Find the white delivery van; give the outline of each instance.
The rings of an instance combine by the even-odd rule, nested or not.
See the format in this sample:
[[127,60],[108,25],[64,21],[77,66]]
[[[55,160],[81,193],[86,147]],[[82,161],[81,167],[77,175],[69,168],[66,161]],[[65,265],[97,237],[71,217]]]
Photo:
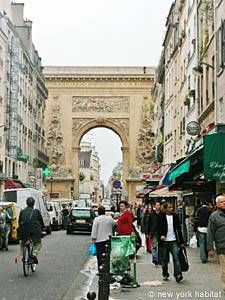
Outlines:
[[47,211],[48,211],[50,216],[51,222],[51,228],[55,230],[57,230],[62,227],[62,219],[61,208],[60,203],[59,203],[55,201],[47,201],[46,204]]
[[44,230],[45,230],[47,234],[51,234],[51,222],[50,217],[45,205],[45,199],[43,193],[39,190],[38,190],[31,188],[21,188],[17,189],[8,189],[4,190],[3,195],[3,201],[8,202],[12,202],[16,203],[23,209],[27,207],[26,200],[29,197],[33,197],[35,200],[35,204],[34,208],[35,208],[39,209],[42,215],[44,223]]

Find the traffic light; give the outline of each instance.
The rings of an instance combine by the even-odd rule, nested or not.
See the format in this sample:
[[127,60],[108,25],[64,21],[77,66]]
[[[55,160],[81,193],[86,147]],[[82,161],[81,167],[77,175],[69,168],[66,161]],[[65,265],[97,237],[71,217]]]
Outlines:
[[46,177],[50,176],[51,174],[51,170],[46,167],[43,171],[43,175]]

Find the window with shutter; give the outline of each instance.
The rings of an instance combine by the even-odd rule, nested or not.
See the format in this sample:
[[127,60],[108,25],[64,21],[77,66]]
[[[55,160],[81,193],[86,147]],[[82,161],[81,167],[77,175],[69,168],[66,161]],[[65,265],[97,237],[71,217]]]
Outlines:
[[225,20],[223,20],[222,25],[222,30],[221,34],[222,34],[221,40],[221,44],[222,56],[221,67],[224,68],[225,66]]

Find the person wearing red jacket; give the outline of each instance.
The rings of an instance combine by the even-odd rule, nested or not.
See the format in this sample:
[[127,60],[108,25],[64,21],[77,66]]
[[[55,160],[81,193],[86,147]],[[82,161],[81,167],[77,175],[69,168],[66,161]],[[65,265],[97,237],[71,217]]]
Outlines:
[[118,218],[117,223],[117,229],[116,229],[119,235],[131,235],[132,231],[133,219],[132,215],[129,210],[128,207],[128,202],[126,201],[120,201],[119,205],[122,213],[120,217]]

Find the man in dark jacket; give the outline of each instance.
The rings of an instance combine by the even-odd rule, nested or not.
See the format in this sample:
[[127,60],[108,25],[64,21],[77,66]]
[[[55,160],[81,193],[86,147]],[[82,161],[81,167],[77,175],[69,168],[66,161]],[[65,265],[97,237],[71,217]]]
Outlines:
[[216,198],[217,211],[213,212],[210,217],[209,220],[207,232],[208,236],[208,242],[207,246],[209,253],[208,251],[209,256],[214,256],[215,252],[214,247],[214,243],[215,241],[215,245],[222,271],[221,276],[224,292],[225,290],[225,196],[221,195]]
[[34,205],[35,201],[34,198],[30,197],[26,199],[27,207],[20,212],[19,219],[18,223],[19,222],[21,246],[21,255],[22,255],[24,243],[28,238],[31,238],[33,242],[33,260],[37,265],[38,261],[37,256],[42,246],[41,242],[42,234],[42,230],[44,226],[42,215],[38,209],[34,209]]
[[184,242],[181,230],[181,228],[178,216],[173,212],[173,207],[171,203],[165,203],[164,206],[165,211],[160,218],[159,227],[159,232],[160,242],[162,249],[162,272],[164,281],[168,280],[169,276],[168,270],[169,254],[171,253],[173,257],[174,271],[174,276],[177,282],[180,282],[183,278],[181,270],[181,267],[178,255],[179,249],[178,247],[184,247]]
[[188,236],[187,232],[186,219],[189,217],[186,215],[185,202],[183,201],[178,201],[178,206],[175,212],[176,212],[177,216],[178,215],[181,226],[182,233],[186,247],[188,244]]
[[149,236],[152,240],[152,263],[156,266],[161,263],[161,259],[160,254],[158,242],[159,240],[159,221],[162,213],[161,212],[161,206],[160,202],[156,202],[154,205],[153,210],[150,214],[149,221],[149,226],[148,230]]
[[208,204],[204,201],[202,201],[202,207],[198,208],[197,212],[196,210],[195,226],[194,231],[197,232],[199,242],[200,250],[200,256],[202,263],[206,263],[208,258],[207,245],[207,229],[209,218],[211,214],[211,212],[207,205]]

